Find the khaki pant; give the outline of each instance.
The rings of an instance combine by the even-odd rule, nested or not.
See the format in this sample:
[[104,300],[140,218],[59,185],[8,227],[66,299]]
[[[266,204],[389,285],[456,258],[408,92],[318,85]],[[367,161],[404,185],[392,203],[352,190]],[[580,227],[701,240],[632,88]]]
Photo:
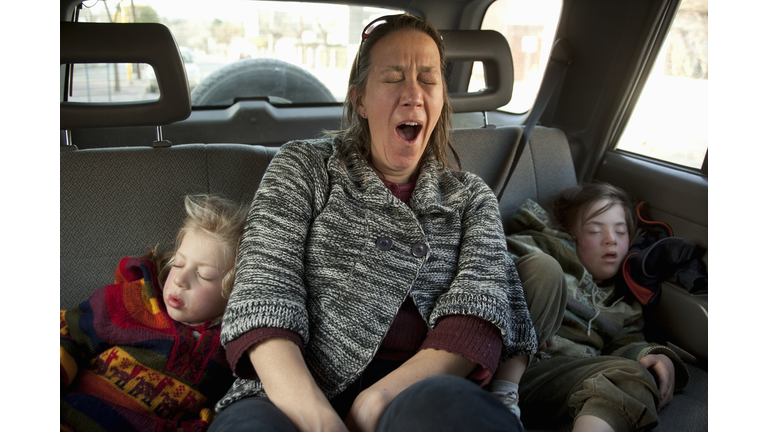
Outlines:
[[[604,419],[616,432],[642,430],[658,425],[657,409],[659,402],[658,390],[654,378],[639,362],[621,357],[606,356],[579,358],[561,356],[548,359],[534,359],[524,373],[520,383],[520,405],[524,424],[528,427],[544,426],[567,415],[575,419],[580,415],[591,415]],[[566,284],[561,267],[555,259],[543,253],[534,253],[522,257],[515,263],[522,282],[525,296],[535,328],[540,347],[557,332],[565,311],[567,296]]]

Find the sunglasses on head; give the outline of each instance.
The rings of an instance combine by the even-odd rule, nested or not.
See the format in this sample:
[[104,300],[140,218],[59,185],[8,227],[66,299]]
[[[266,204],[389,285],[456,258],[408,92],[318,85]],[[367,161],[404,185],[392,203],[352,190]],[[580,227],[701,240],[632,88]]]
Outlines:
[[364,28],[361,37],[361,46],[372,33],[374,29],[381,25],[390,23],[391,19],[403,16],[413,16],[406,13],[404,14],[397,14],[380,17],[375,19],[368,24]]
[[360,66],[359,68],[360,54],[364,43],[374,30],[381,25],[387,24],[391,24],[391,20],[403,16],[413,16],[409,14],[405,13],[403,14],[397,14],[385,16],[377,18],[364,27],[362,32],[360,46],[357,55],[357,60],[356,64],[357,74],[358,78],[360,75]]

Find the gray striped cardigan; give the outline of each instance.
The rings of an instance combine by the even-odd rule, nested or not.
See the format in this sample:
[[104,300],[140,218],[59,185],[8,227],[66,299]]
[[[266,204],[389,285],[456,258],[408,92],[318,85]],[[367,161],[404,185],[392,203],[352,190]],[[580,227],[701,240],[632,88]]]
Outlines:
[[[337,157],[337,145],[330,139],[286,143],[272,161],[253,200],[240,247],[234,287],[223,319],[221,340],[225,344],[254,329],[262,327],[286,328],[301,335],[306,352],[305,361],[317,384],[329,399],[340,393],[361,374],[372,359],[405,298],[410,294],[430,330],[444,316],[459,314],[475,315],[499,327],[503,341],[502,360],[526,353],[535,353],[536,338],[515,267],[507,253],[496,197],[480,178],[467,172],[440,172],[434,159],[427,160],[421,170],[416,187],[407,205],[394,196],[359,154],[344,164]],[[217,412],[242,397],[264,395],[260,381],[239,379],[217,406]]]

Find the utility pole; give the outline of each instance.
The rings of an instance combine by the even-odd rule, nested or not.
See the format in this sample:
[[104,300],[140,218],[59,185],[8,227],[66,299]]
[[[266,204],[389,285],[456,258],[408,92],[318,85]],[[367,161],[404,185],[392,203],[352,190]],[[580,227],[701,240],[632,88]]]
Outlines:
[[[114,90],[118,93],[120,90],[119,71],[117,63],[113,64],[115,73],[115,86]],[[110,23],[114,23],[117,16],[121,9],[120,6],[120,2],[118,3],[116,12],[114,20],[110,13],[106,0],[104,0],[104,3]]]

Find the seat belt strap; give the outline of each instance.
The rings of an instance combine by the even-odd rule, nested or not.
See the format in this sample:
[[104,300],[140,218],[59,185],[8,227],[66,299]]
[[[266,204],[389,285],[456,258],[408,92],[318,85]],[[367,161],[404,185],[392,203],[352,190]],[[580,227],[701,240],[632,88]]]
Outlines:
[[571,61],[571,49],[568,40],[562,38],[557,40],[553,46],[552,53],[546,69],[538,95],[531,110],[527,119],[524,131],[508,172],[507,177],[497,197],[498,202],[501,202],[501,198],[529,140],[532,132],[542,114],[555,91],[564,78]]

